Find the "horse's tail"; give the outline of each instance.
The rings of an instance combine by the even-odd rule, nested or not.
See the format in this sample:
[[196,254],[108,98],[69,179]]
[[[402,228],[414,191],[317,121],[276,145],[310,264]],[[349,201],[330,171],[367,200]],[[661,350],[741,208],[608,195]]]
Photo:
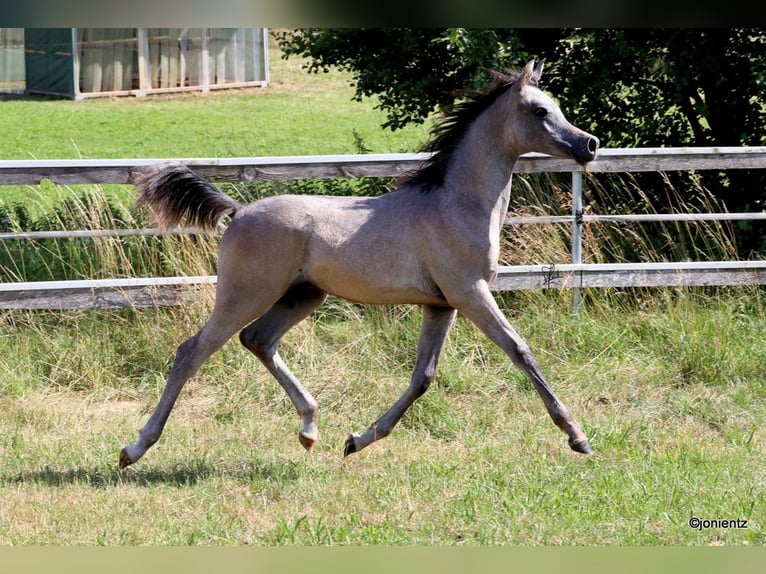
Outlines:
[[165,228],[178,226],[198,228],[204,230],[215,230],[220,219],[226,215],[232,216],[241,205],[183,164],[166,164],[147,173],[136,182],[138,193],[136,205],[140,207],[146,205],[153,211],[155,225]]

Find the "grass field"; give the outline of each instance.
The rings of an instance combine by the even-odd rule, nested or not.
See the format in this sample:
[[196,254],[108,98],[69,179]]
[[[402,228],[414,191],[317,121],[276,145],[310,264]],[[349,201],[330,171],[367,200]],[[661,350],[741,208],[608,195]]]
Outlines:
[[[132,468],[117,470],[118,449],[134,439],[159,397],[177,345],[201,326],[210,308],[210,293],[201,293],[199,305],[168,309],[71,312],[4,312],[0,338],[0,545],[370,545],[547,546],[592,545],[756,546],[765,544],[766,299],[761,288],[587,292],[581,313],[570,312],[570,293],[555,291],[503,294],[500,304],[536,354],[553,387],[582,424],[596,453],[588,458],[571,452],[529,383],[477,330],[460,318],[448,341],[436,381],[388,438],[346,459],[341,456],[346,435],[363,430],[405,390],[414,358],[420,311],[409,307],[365,308],[333,300],[286,336],[280,353],[321,404],[320,441],[311,455],[298,444],[299,420],[285,394],[260,364],[233,339],[185,387],[161,441]],[[415,150],[425,136],[425,127],[391,135],[376,129],[383,117],[366,103],[352,102],[344,78],[305,76],[274,53],[273,86],[264,90],[122,100],[1,102],[14,132],[2,150],[3,157],[158,157],[354,153],[354,129],[375,152]],[[36,202],[40,212],[55,204],[72,189],[1,190],[6,200]],[[204,254],[178,263],[193,271],[213,265]],[[116,263],[98,259],[87,273],[114,272]]]
[[74,102],[57,98],[5,96],[0,102],[3,108],[4,137],[0,152],[0,159],[135,158],[166,158],[301,155],[356,153],[354,131],[377,153],[412,151],[424,143],[428,130],[417,126],[394,132],[380,130],[385,115],[379,110],[371,110],[370,104],[352,101],[353,91],[343,73],[310,75],[301,69],[301,59],[282,60],[277,46],[271,45],[271,82],[270,87],[155,96],[144,98],[97,98]]

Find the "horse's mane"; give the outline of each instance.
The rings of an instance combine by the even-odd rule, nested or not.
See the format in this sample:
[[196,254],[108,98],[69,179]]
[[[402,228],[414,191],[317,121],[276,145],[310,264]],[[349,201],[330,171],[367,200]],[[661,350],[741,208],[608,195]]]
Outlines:
[[465,90],[453,94],[462,100],[441,110],[442,119],[432,128],[430,140],[420,151],[433,153],[422,167],[403,177],[401,184],[419,186],[424,192],[443,184],[446,171],[456,147],[467,131],[470,125],[516,81],[521,73],[507,70],[488,70],[493,80],[485,90]]

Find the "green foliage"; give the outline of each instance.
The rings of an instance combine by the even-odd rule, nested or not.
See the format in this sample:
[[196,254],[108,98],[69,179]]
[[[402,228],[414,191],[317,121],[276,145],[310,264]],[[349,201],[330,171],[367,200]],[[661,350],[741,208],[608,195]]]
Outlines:
[[528,57],[546,59],[545,86],[557,97],[573,122],[600,135],[603,142],[611,147],[702,145],[762,145],[766,140],[763,85],[766,80],[766,64],[762,57],[766,36],[763,29],[523,29],[397,28],[393,29],[305,29],[280,33],[278,39],[285,58],[295,54],[310,59],[307,69],[314,73],[334,67],[352,73],[356,99],[380,95],[380,107],[389,114],[384,127],[398,128],[411,121],[420,122],[434,109],[452,102],[457,90],[474,87],[484,79],[481,69],[523,65]]
[[557,96],[575,123],[600,135],[602,142],[611,147],[656,146],[720,146],[763,145],[766,120],[763,113],[766,64],[761,56],[766,45],[766,30],[722,29],[617,29],[537,31],[520,30],[521,41],[530,52],[546,58],[545,86]]

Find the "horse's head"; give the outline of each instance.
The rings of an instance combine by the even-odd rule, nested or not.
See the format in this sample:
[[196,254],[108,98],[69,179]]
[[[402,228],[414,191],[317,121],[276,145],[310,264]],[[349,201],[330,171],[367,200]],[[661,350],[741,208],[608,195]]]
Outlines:
[[507,125],[513,132],[511,139],[520,150],[520,153],[533,152],[543,153],[559,157],[571,157],[580,164],[584,164],[595,159],[599,146],[598,138],[574,126],[568,122],[552,98],[540,90],[536,86],[543,69],[543,61],[536,64],[532,59],[522,71],[510,90],[511,103],[514,117]]

